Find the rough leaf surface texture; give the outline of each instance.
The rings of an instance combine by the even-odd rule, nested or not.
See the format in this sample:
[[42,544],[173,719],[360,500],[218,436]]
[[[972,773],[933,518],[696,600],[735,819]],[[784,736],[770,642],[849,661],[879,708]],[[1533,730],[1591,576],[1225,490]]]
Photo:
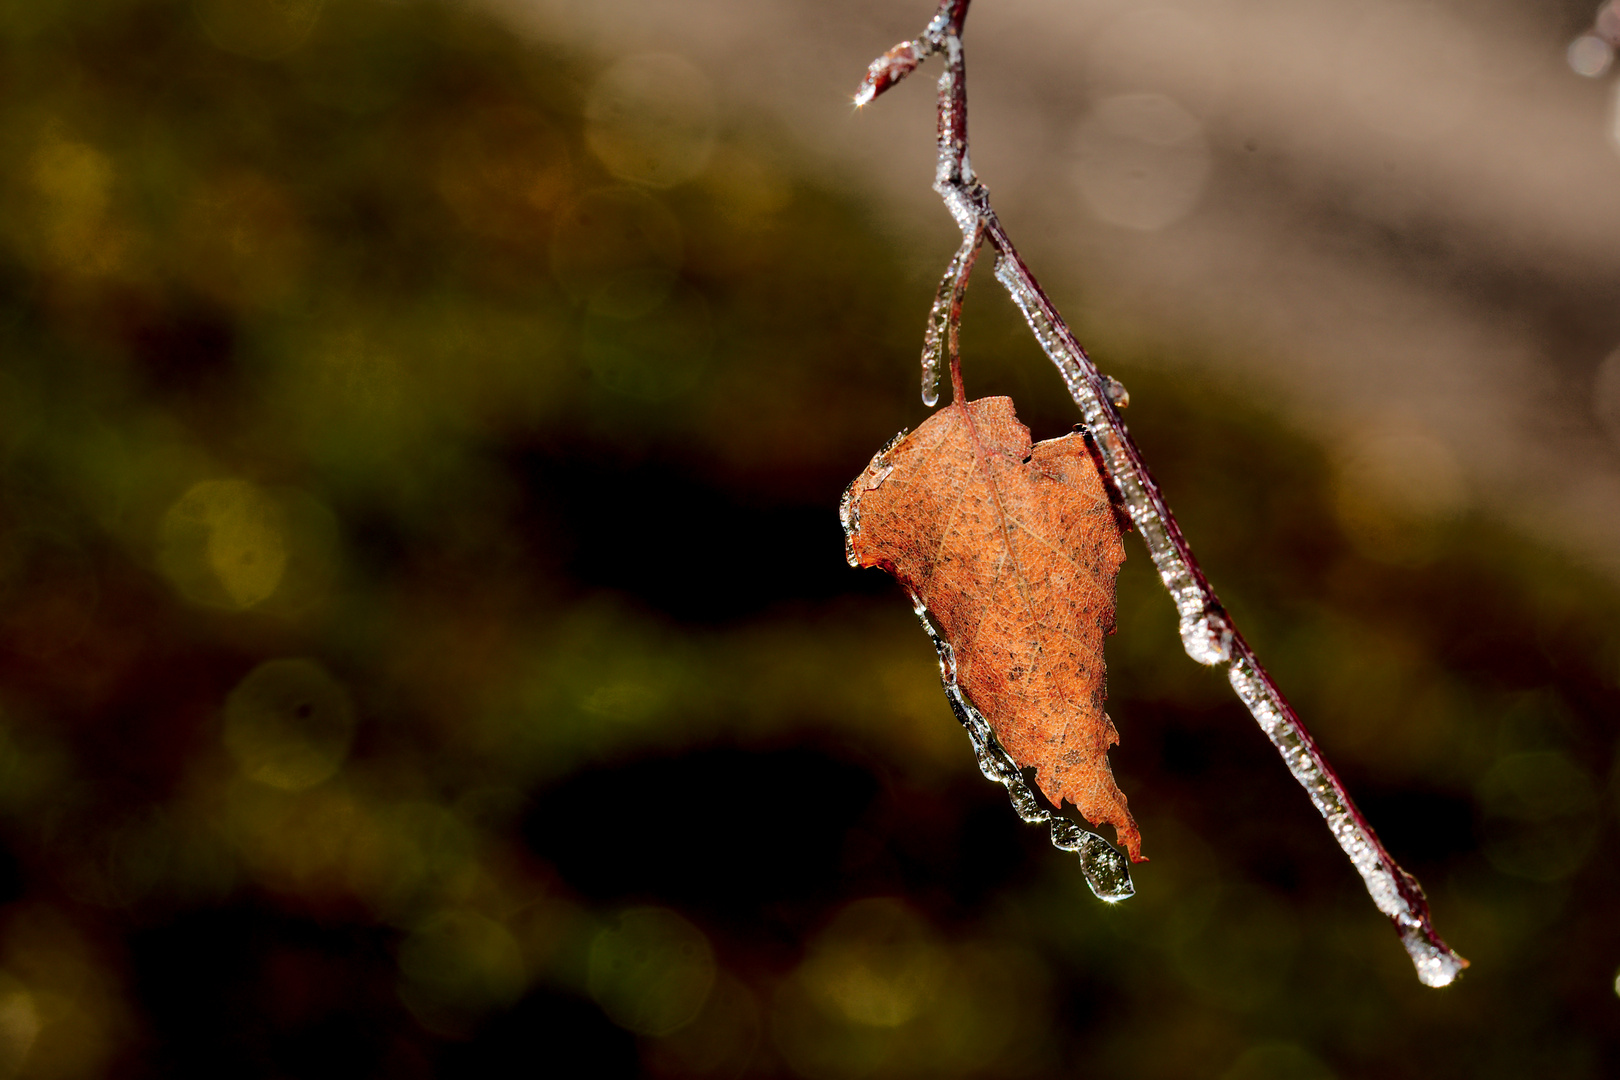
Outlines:
[[1141,861],[1139,833],[1111,771],[1106,751],[1118,742],[1117,730],[1105,712],[1104,638],[1114,627],[1115,579],[1125,556],[1116,517],[1085,439],[1078,433],[1034,444],[1007,397],[992,397],[940,409],[916,430],[880,452],[853,484],[845,504],[850,561],[887,570],[922,602],[956,657],[958,684],[1019,766],[1035,766],[1037,785],[1054,806],[1068,800],[1092,824],[1113,824],[1119,841],[1134,861]]

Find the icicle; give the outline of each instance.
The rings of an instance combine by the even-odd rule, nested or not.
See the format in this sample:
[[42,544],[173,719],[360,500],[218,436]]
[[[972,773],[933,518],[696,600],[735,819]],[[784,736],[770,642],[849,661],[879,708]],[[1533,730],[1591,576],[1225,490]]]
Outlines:
[[948,356],[953,329],[953,317],[961,295],[966,286],[966,279],[984,235],[982,227],[976,217],[969,217],[963,227],[963,242],[947,267],[938,287],[925,330],[922,358],[922,401],[928,408],[937,405],[940,371]]
[[922,402],[931,409],[938,404],[938,385],[947,347],[949,322],[958,261],[954,258],[940,284],[928,316],[921,359],[922,377]]

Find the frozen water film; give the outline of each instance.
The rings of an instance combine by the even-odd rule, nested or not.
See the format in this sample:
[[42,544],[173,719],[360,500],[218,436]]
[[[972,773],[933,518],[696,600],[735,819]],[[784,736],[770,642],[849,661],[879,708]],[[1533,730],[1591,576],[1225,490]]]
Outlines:
[[938,403],[938,385],[941,368],[954,350],[956,326],[960,313],[961,298],[978,248],[982,242],[983,230],[965,226],[963,244],[949,264],[937,290],[925,330],[922,358],[922,401],[931,408]]
[[1135,894],[1128,861],[1109,841],[1045,807],[1026,777],[999,742],[991,726],[963,692],[958,682],[953,648],[936,629],[920,599],[912,595],[914,609],[923,628],[933,642],[938,653],[942,683],[953,711],[968,733],[981,771],[987,778],[1005,786],[1015,809],[1028,824],[1049,824],[1052,843],[1059,849],[1078,852],[1084,877],[1095,896],[1109,903],[1117,902]]
[[1443,943],[1430,927],[1426,899],[1416,879],[1399,867],[1376,839],[1333,774],[1311,736],[1262,673],[1245,643],[1228,671],[1231,684],[1315,806],[1361,877],[1377,908],[1392,920],[1415,966],[1419,980],[1431,987],[1448,986],[1468,963]]
[[[1467,964],[1434,933],[1422,888],[1388,854],[1337,778],[1306,729],[1230,621],[1200,568],[1119,415],[1129,400],[1120,383],[1098,371],[1031,274],[991,208],[988,192],[974,175],[968,154],[966,75],[960,34],[971,0],[941,0],[936,13],[918,40],[898,46],[872,65],[856,101],[866,104],[936,52],[945,53],[945,68],[938,81],[938,157],[934,187],[961,230],[964,242],[944,276],[931,313],[924,351],[924,398],[933,404],[941,359],[948,354],[974,252],[986,240],[996,253],[995,274],[1022,313],[1040,345],[1058,369],[1098,447],[1108,482],[1139,535],[1176,607],[1182,645],[1190,657],[1204,665],[1228,665],[1230,683],[1300,783],[1361,876],[1377,908],[1391,919],[1425,986],[1447,986]],[[1134,892],[1123,857],[1101,838],[1047,812],[956,682],[952,653],[918,603],[916,612],[938,648],[946,693],[972,739],[983,773],[1007,787],[1015,806],[1028,822],[1049,822],[1055,845],[1079,852],[1088,882],[1099,897],[1115,901]]]

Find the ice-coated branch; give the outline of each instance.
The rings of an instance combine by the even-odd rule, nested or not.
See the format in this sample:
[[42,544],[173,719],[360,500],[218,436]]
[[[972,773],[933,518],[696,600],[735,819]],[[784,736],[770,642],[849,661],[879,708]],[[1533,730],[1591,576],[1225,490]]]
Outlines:
[[[934,186],[962,231],[963,243],[944,276],[929,317],[923,354],[923,397],[933,406],[941,358],[953,351],[962,296],[977,248],[987,242],[996,254],[995,276],[1009,292],[1046,354],[1056,366],[1101,452],[1102,462],[1177,609],[1183,648],[1200,664],[1225,667],[1234,690],[1281,755],[1362,878],[1377,908],[1391,919],[1425,986],[1448,986],[1468,964],[1435,933],[1422,887],[1387,852],[1305,727],[1231,621],[1198,564],[1118,412],[1123,395],[1118,383],[1099,372],[1028,268],[991,207],[988,192],[974,174],[969,157],[965,65],[961,36],[970,0],[943,0],[920,37],[896,46],[872,64],[854,99],[863,106],[897,83],[936,52],[946,56],[938,84],[938,160]],[[971,703],[956,700],[948,650],[922,616],[940,652],[947,692],[962,722],[975,734]],[[1017,804],[1019,795],[990,748],[975,736],[975,749],[985,773],[1008,785]]]

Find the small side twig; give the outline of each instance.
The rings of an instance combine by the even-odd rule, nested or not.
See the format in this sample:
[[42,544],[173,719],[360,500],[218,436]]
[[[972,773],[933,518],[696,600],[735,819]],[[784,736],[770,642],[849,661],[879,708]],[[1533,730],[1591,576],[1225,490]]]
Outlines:
[[1007,235],[971,165],[967,132],[967,100],[961,32],[971,0],[943,0],[919,38],[901,43],[872,63],[854,101],[863,106],[896,84],[934,53],[946,54],[938,85],[938,160],[934,185],[962,232],[963,242],[942,279],[929,319],[923,354],[923,398],[934,405],[940,361],[949,354],[955,395],[963,400],[956,344],[962,297],[979,247],[987,242],[996,254],[995,275],[1019,307],[1039,343],[1060,372],[1100,450],[1101,459],[1178,610],[1183,647],[1194,660],[1210,666],[1225,665],[1232,686],[1312,800],[1361,877],[1377,908],[1390,918],[1425,985],[1437,987],[1451,983],[1468,962],[1451,950],[1433,929],[1426,899],[1417,881],[1390,856],[1301,721],[1231,621],[1203,573],[1118,412],[1119,385],[1100,372],[1074,337]]

